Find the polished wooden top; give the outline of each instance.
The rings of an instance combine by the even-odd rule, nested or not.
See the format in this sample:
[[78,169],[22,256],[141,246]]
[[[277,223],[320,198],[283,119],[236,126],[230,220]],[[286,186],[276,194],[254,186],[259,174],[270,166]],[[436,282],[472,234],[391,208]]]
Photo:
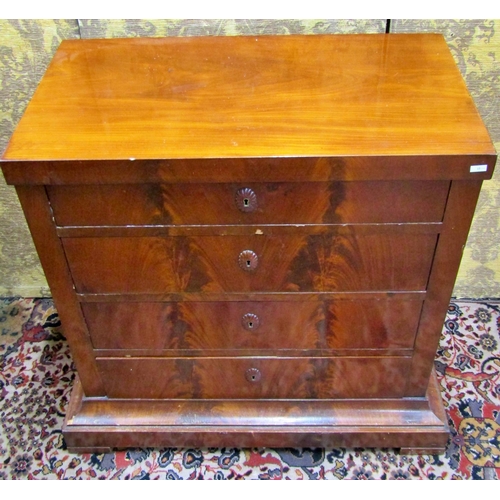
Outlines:
[[495,154],[491,141],[442,36],[431,34],[391,34],[387,35],[352,35],[150,38],[63,41],[19,124],[4,155],[7,160],[203,158],[317,156]]

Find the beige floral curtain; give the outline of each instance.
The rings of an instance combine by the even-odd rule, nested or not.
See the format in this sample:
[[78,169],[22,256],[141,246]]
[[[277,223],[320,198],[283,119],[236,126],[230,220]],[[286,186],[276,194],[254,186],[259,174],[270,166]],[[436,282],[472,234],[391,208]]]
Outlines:
[[[229,20],[0,20],[0,151],[3,151],[13,131],[60,41],[69,38],[149,37],[154,36],[225,36],[277,34],[382,33],[386,31],[386,20]],[[438,32],[444,35],[498,150],[500,145],[500,20],[391,20],[390,32]],[[454,296],[475,298],[500,297],[500,166],[493,181],[484,183],[483,188],[454,292]],[[20,295],[27,297],[51,295],[48,288],[13,188],[5,185],[2,177],[0,184],[0,296]]]

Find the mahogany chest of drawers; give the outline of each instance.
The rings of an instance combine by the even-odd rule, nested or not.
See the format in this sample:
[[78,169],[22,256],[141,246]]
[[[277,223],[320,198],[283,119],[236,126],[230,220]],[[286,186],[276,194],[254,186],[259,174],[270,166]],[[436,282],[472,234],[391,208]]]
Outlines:
[[439,451],[447,444],[447,423],[431,367],[482,181],[491,177],[496,158],[494,148],[441,35],[347,35],[84,40],[63,41],[16,130],[3,157],[2,167],[8,183],[15,184],[79,373],[63,430],[69,448],[81,451],[144,446],[398,447],[406,451]]

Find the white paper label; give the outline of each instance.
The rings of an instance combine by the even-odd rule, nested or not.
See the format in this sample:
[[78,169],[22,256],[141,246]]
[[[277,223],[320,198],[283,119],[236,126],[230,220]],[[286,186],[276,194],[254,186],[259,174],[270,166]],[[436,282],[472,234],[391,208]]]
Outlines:
[[487,165],[485,164],[481,164],[483,165],[471,165],[470,167],[470,171],[471,173],[486,172],[487,170]]

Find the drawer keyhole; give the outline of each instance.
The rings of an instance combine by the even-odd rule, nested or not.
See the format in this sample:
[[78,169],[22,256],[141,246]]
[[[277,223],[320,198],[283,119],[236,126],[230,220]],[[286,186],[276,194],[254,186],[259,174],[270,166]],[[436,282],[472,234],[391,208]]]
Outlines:
[[260,321],[259,317],[256,314],[252,313],[248,313],[244,314],[241,321],[242,325],[246,330],[251,331],[255,331],[259,327]]
[[259,382],[261,380],[262,376],[261,371],[256,368],[251,368],[246,371],[245,376],[246,380],[251,383]]
[[235,202],[238,209],[243,212],[254,212],[257,208],[257,198],[256,194],[252,189],[248,188],[240,188],[236,193],[235,198]]
[[243,250],[238,257],[238,262],[241,269],[248,272],[254,271],[258,266],[258,256],[254,251],[250,250]]

